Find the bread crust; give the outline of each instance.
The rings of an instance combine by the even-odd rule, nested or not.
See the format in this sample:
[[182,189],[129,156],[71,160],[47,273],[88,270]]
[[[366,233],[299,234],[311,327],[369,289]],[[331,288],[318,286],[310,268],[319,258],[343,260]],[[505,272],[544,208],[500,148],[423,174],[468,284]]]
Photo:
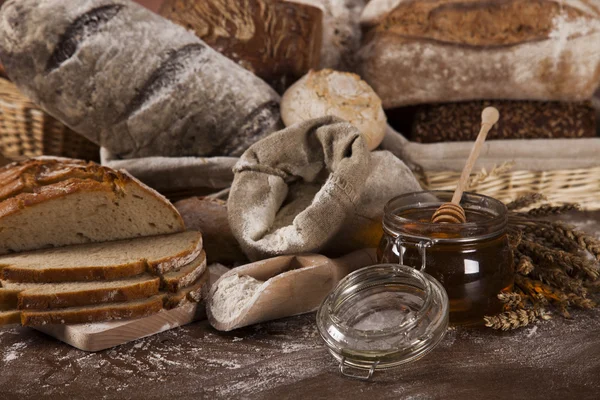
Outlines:
[[21,322],[23,326],[31,326],[51,324],[73,324],[99,322],[103,322],[115,320],[141,318],[157,313],[163,308],[163,295],[157,295],[143,301],[139,301],[123,303],[111,303],[99,306],[90,306],[47,311],[36,311],[26,310],[21,312]]
[[[184,275],[178,276],[176,272],[164,275],[161,276],[161,283],[163,289],[169,292],[176,293],[181,289],[189,286],[201,276],[206,270],[207,265],[206,254],[203,250],[200,254],[192,263],[197,264],[196,268],[189,271]],[[185,268],[189,265],[187,265],[181,268]]]
[[21,315],[20,311],[17,311],[14,310],[10,311],[6,311],[0,312],[0,326],[16,324],[19,324],[21,321]]
[[164,295],[163,305],[165,309],[172,309],[189,302],[199,302],[203,298],[203,294],[206,288],[206,284],[210,275],[209,271],[207,269],[196,281],[194,284],[186,288],[181,289],[175,293],[168,293]]
[[0,310],[13,310],[17,308],[18,304],[18,296],[21,291],[17,290],[4,288],[0,288]]
[[159,293],[160,278],[154,277],[143,281],[139,281],[118,287],[97,288],[86,290],[81,290],[68,292],[40,293],[33,289],[24,290],[18,296],[18,309],[23,310],[29,309],[34,310],[41,310],[84,306],[97,304],[127,302],[151,297]]

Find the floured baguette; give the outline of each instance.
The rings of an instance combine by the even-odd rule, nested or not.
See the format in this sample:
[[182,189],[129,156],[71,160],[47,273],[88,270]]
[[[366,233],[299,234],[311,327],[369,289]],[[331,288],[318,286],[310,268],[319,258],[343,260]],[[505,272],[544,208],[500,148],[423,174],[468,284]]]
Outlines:
[[189,302],[199,303],[203,299],[203,294],[206,290],[208,281],[210,275],[209,271],[205,271],[200,278],[196,280],[193,285],[182,289],[175,293],[169,293],[164,295],[163,304],[164,308],[171,309],[181,306]]
[[18,282],[36,282],[41,283],[74,282],[102,280],[115,280],[138,275],[148,271],[157,274],[163,274],[181,267],[191,262],[199,256],[202,250],[202,237],[199,232],[187,231],[181,233],[120,241],[72,246],[4,256],[0,257],[0,271],[3,279]]
[[190,286],[194,282],[206,271],[207,262],[206,259],[206,254],[203,250],[197,259],[176,271],[170,272],[161,276],[162,286],[163,289],[170,292],[176,292],[183,288]]
[[0,169],[0,254],[77,244],[102,242],[185,231],[183,220],[177,211],[164,197],[129,175],[92,163],[87,164],[80,161],[43,159],[11,164]]
[[122,280],[104,282],[64,283],[51,284],[17,283],[9,281],[1,281],[4,288],[22,291],[18,294],[18,308],[41,310],[52,308],[64,308],[115,302],[124,302],[151,297],[159,293],[160,278],[148,274]]
[[10,311],[1,311],[0,314],[0,326],[7,325],[15,324],[19,324],[21,321],[21,315],[20,311],[12,310]]
[[21,312],[21,323],[25,326],[31,326],[51,324],[73,324],[97,322],[103,322],[115,320],[140,318],[154,314],[160,311],[163,307],[163,295],[157,295],[150,298],[122,303],[112,303],[100,305],[69,308],[56,310],[40,311],[25,310]]

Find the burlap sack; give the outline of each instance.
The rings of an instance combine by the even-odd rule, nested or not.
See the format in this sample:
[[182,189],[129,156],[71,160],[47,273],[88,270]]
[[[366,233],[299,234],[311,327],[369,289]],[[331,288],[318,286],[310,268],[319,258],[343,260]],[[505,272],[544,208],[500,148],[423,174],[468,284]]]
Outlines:
[[249,148],[234,168],[235,175],[228,204],[230,227],[249,259],[254,260],[286,254],[317,252],[332,256],[347,253],[355,249],[376,245],[381,233],[381,219],[385,203],[393,196],[420,189],[418,182],[404,163],[387,151],[370,153],[356,128],[334,117],[323,117],[292,126],[269,136]]

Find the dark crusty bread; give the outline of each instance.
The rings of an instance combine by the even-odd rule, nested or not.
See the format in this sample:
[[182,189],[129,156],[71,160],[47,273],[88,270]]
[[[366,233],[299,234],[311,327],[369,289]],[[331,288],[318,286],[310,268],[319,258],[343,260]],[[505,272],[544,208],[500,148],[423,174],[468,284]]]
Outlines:
[[9,0],[3,6],[0,15],[0,51],[7,73],[19,88],[49,113],[79,133],[121,157],[239,155],[254,142],[280,128],[279,97],[265,82],[208,46],[191,32],[129,0],[82,0],[67,2],[63,0]]
[[481,110],[492,105],[500,111],[501,118],[487,136],[487,140],[502,139],[535,139],[596,137],[596,112],[590,102],[552,102],[487,100],[452,103],[446,103],[417,106],[414,110],[393,109],[388,113],[404,115],[405,120],[412,119],[412,125],[409,131],[398,130],[416,142],[429,143],[448,141],[460,141],[475,140],[481,123]]
[[422,1],[401,0],[370,0],[363,13],[362,22],[366,31],[359,57],[359,72],[380,96],[386,109],[415,104],[485,99],[581,101],[589,99],[600,81],[600,8],[597,1],[577,0],[437,0]]
[[80,245],[22,253],[0,257],[0,271],[3,279],[18,282],[30,282],[45,283],[114,280],[138,275],[147,272],[159,275],[178,269],[196,259],[202,251],[202,235],[198,232],[188,231],[181,233],[121,241]]
[[312,68],[318,68],[321,48],[323,12],[319,7],[291,2],[264,0],[233,1],[229,0],[166,0],[160,10],[160,14],[173,21],[194,31],[205,43],[263,79],[276,89],[282,91]]
[[40,311],[34,310],[25,310],[21,312],[21,323],[25,326],[31,326],[51,324],[74,324],[96,322],[103,322],[115,320],[141,318],[159,312],[163,307],[163,295],[157,295],[152,297],[134,301],[121,303],[111,303],[99,305],[49,310]]
[[16,310],[11,310],[9,311],[0,311],[0,326],[10,325],[15,324],[19,324],[21,321],[21,312]]
[[8,289],[2,287],[0,290],[0,311],[5,310],[13,310],[17,308],[18,302],[18,294],[22,291],[18,289]]
[[180,232],[186,229],[177,210],[163,196],[127,174],[91,163],[85,163],[75,160],[36,159],[8,165],[0,169],[0,254],[76,244],[108,241]]
[[212,263],[217,262],[226,264],[230,264],[247,261],[247,258],[241,249],[230,228],[228,219],[227,206],[227,202],[217,199],[206,197],[193,197],[176,202],[174,205],[180,213],[188,229],[199,231],[203,234],[203,244],[207,254],[208,263]]
[[18,297],[18,308],[42,310],[52,308],[61,308],[117,302],[124,302],[151,297],[159,293],[160,278],[149,275],[142,275],[137,277],[114,281],[43,284],[27,283],[19,283],[3,280],[2,285],[8,289],[20,290]]
[[164,295],[163,306],[167,309],[175,308],[190,302],[198,303],[203,299],[203,295],[206,291],[208,281],[210,274],[208,270],[205,270],[201,276],[191,285],[181,289],[175,293],[168,293]]

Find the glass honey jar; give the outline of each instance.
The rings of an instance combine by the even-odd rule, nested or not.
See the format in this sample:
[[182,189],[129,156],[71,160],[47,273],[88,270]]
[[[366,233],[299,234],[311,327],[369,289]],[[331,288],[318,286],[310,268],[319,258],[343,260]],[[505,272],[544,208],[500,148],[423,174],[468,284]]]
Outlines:
[[482,325],[484,315],[493,315],[502,311],[502,304],[497,297],[500,292],[512,290],[514,276],[514,266],[507,233],[507,209],[503,203],[490,197],[469,193],[464,194],[460,204],[464,208],[467,218],[467,224],[431,224],[431,216],[440,205],[451,200],[453,193],[448,191],[428,191],[401,195],[389,201],[384,210],[383,228],[384,232],[378,250],[378,262],[383,263],[394,263],[406,265],[425,271],[441,283],[448,295],[450,325]]

